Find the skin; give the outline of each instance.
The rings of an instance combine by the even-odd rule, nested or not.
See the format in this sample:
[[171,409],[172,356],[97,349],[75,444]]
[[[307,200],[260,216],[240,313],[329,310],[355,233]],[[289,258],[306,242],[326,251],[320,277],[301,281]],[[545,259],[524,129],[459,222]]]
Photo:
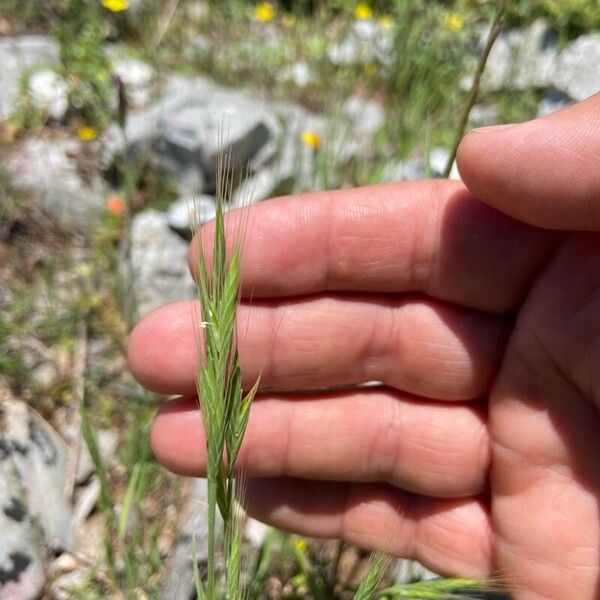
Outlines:
[[[538,121],[471,132],[460,146],[458,162],[463,182],[412,182],[278,199],[263,203],[250,210],[242,264],[246,299],[238,312],[240,354],[248,384],[262,371],[263,393],[254,406],[240,460],[249,477],[248,510],[258,518],[285,529],[316,536],[338,536],[367,548],[384,547],[399,555],[417,558],[438,572],[474,576],[502,573],[518,600],[593,600],[600,595],[600,144],[600,95]],[[146,317],[131,334],[129,353],[132,371],[143,385],[158,392],[184,395],[160,409],[151,434],[156,457],[176,473],[202,475],[205,468],[204,441],[194,394],[194,371],[197,358],[191,304],[183,302],[167,306]],[[384,386],[351,390],[352,384],[374,379]],[[200,234],[200,243],[210,246],[213,227],[207,225]],[[347,385],[338,391],[296,391]],[[240,216],[231,213],[229,227]]]

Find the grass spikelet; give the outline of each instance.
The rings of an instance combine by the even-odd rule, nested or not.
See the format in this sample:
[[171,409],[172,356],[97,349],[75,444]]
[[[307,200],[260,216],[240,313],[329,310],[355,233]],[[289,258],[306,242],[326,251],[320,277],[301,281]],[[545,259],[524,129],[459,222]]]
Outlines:
[[391,561],[390,556],[383,552],[378,552],[373,555],[369,569],[362,581],[354,596],[354,600],[371,600],[377,597],[376,591],[382,580]]
[[[207,580],[202,592],[206,600],[215,600],[221,596],[216,564],[216,531],[217,509],[223,521],[223,545],[225,570],[224,595],[228,600],[241,599],[240,574],[243,519],[239,505],[241,487],[236,484],[236,463],[248,421],[251,404],[258,390],[259,381],[244,395],[240,362],[237,347],[236,317],[241,293],[240,261],[243,232],[245,225],[244,212],[240,217],[232,240],[227,240],[224,217],[234,190],[233,162],[230,149],[220,153],[217,163],[216,180],[217,184],[212,259],[208,258],[197,235],[195,247],[197,259],[196,268],[200,315],[195,315],[199,360],[196,377],[196,384],[206,437],[208,493],[208,537]],[[192,231],[199,233],[201,219],[196,206],[191,206]],[[219,142],[220,148],[225,148],[225,136],[221,132]]]
[[443,578],[392,586],[381,591],[376,597],[380,598],[422,600],[473,600],[480,597],[479,594],[486,592],[502,593],[505,589],[500,580],[484,580],[456,577],[450,578]]

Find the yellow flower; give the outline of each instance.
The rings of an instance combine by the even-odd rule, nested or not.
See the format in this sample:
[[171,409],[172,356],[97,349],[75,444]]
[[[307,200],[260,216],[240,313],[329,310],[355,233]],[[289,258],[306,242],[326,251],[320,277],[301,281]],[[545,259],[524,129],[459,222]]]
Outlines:
[[93,267],[88,263],[80,263],[76,266],[75,270],[78,275],[84,279],[90,279],[93,273]]
[[100,0],[103,7],[112,12],[123,12],[129,8],[129,0]]
[[270,2],[262,2],[255,6],[254,16],[255,20],[259,22],[268,22],[273,20],[275,16],[275,10],[273,6]]
[[364,65],[364,74],[369,77],[373,77],[378,74],[378,68],[377,64],[373,62],[369,62]]
[[460,31],[464,26],[465,22],[463,17],[456,13],[449,13],[444,16],[444,24],[445,28],[451,31],[456,32]]
[[368,3],[360,3],[355,7],[354,14],[355,18],[359,20],[369,20],[373,18],[373,11],[371,7]]
[[302,538],[299,538],[294,541],[294,548],[299,552],[304,552],[306,551],[308,547],[308,543],[306,539]]
[[96,128],[88,126],[83,126],[78,129],[77,133],[80,140],[85,141],[91,141],[95,139],[98,135],[98,131]]
[[387,29],[392,29],[395,25],[393,17],[390,15],[384,15],[379,18],[379,24],[382,28]]
[[318,134],[313,131],[306,130],[301,135],[301,139],[304,144],[309,147],[313,150],[319,150],[322,146],[322,140]]

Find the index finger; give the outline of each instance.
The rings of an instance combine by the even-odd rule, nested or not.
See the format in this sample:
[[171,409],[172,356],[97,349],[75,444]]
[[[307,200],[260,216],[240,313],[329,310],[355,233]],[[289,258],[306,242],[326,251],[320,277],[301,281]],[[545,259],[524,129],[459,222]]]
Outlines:
[[[399,292],[418,291],[439,299],[486,311],[503,312],[516,307],[526,291],[529,281],[554,245],[555,234],[521,223],[481,203],[473,197],[461,182],[437,180],[388,184],[347,190],[313,193],[275,199],[227,214],[226,225],[228,231],[243,230],[242,274],[244,295],[260,297],[277,297],[319,293],[326,291]],[[203,227],[190,248],[190,266],[194,275],[199,238],[207,259],[210,254],[214,232],[214,222]]]

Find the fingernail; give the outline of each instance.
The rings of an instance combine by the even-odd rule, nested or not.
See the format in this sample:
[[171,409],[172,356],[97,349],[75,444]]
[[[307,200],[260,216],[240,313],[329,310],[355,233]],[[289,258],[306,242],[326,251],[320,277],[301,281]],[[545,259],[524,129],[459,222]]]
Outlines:
[[499,125],[495,125],[477,128],[473,129],[470,133],[494,133],[504,131],[513,128],[519,124],[501,124]]

